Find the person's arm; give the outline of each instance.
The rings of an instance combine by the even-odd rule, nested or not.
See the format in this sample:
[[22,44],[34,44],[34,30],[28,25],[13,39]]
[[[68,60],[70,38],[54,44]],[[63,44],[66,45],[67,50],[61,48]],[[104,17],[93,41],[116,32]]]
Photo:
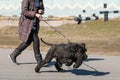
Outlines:
[[22,14],[27,17],[35,17],[36,11],[30,11],[28,10],[29,4],[29,0],[23,0],[22,3]]
[[41,8],[44,12],[44,5],[43,0],[41,0],[40,5],[40,10]]
[[44,13],[44,5],[43,0],[41,0],[40,5],[38,12],[39,14],[43,15]]

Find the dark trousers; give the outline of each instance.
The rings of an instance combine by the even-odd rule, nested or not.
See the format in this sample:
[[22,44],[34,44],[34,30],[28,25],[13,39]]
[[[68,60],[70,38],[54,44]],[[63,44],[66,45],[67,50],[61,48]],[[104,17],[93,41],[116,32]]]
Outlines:
[[33,31],[33,29],[30,34],[27,42],[23,42],[19,45],[17,49],[21,52],[25,49],[33,42],[33,48],[35,55],[40,55],[40,47],[39,49],[40,45],[39,39],[38,35],[38,32],[37,31]]

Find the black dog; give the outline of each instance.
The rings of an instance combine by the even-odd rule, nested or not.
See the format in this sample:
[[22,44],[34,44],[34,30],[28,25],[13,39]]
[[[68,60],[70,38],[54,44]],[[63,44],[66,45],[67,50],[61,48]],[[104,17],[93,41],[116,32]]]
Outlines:
[[85,52],[87,51],[86,46],[85,48],[85,43],[77,44],[79,43],[70,43],[72,42],[65,44],[51,44],[46,42],[41,39],[42,42],[46,44],[51,46],[51,47],[48,52],[44,60],[36,66],[35,71],[35,72],[39,72],[39,71],[44,64],[48,63],[54,58],[56,58],[56,61],[55,66],[58,71],[62,72],[65,70],[61,68],[63,63],[64,64],[67,66],[71,66],[73,63],[74,62],[76,63],[72,66],[75,68],[77,68],[82,64],[82,60],[87,59],[87,56]]

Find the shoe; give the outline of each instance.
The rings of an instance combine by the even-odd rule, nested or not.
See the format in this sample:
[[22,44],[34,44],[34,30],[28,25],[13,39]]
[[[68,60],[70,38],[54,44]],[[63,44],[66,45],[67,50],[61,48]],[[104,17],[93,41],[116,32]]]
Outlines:
[[20,54],[21,54],[19,50],[17,49],[15,49],[9,56],[10,59],[13,63],[18,65],[17,60],[16,62],[16,57]]

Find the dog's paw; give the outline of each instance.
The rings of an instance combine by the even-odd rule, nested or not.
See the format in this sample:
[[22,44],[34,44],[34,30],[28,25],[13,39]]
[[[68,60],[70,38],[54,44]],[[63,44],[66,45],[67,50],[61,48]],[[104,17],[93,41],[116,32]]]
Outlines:
[[38,73],[39,73],[40,68],[39,70],[39,68],[35,68],[35,72]]
[[78,68],[79,67],[76,63],[75,65],[74,63],[73,68]]
[[40,73],[39,70],[35,70],[36,73]]

